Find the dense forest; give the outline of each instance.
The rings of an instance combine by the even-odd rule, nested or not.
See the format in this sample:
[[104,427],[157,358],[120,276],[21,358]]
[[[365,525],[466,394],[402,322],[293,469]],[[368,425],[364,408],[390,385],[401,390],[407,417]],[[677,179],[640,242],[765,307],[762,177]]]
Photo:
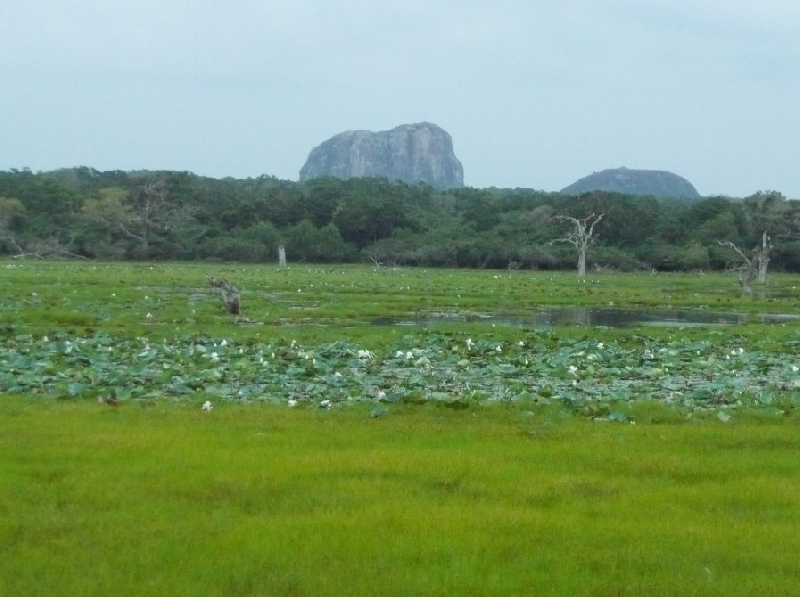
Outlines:
[[38,173],[27,170],[0,171],[0,255],[113,260],[209,260],[255,262],[277,261],[278,247],[283,245],[289,262],[371,262],[384,264],[490,268],[573,269],[576,261],[574,246],[552,242],[570,232],[562,216],[580,219],[603,213],[587,256],[588,268],[679,270],[721,269],[738,259],[729,242],[746,253],[761,244],[764,231],[771,238],[770,269],[800,272],[800,204],[770,190],[740,199],[718,197],[684,200],[592,192],[575,197],[527,189],[467,188],[440,190],[377,178],[349,179],[320,178],[300,183],[267,176],[244,179],[214,179],[183,172],[103,172],[85,167]]

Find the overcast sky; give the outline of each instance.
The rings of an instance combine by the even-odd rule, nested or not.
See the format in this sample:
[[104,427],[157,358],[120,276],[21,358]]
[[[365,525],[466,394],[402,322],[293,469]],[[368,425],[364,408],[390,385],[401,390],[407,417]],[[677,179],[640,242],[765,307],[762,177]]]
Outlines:
[[405,123],[432,121],[450,133],[468,185],[558,190],[596,170],[620,167],[667,170],[689,179],[702,195],[746,196],[760,190],[776,190],[800,200],[800,3],[796,0],[464,0],[285,0],[4,0],[0,5],[0,169],[28,167],[35,171],[83,165],[101,170],[170,169],[217,177],[249,177],[264,174],[295,180],[311,149],[336,133],[353,129],[386,130]]

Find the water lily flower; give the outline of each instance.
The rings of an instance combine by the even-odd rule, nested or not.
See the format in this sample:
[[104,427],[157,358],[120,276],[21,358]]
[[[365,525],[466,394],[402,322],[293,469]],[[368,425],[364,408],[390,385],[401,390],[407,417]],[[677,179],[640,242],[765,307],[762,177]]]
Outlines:
[[206,412],[211,412],[213,409],[212,403],[208,400],[206,400],[202,406],[201,409]]

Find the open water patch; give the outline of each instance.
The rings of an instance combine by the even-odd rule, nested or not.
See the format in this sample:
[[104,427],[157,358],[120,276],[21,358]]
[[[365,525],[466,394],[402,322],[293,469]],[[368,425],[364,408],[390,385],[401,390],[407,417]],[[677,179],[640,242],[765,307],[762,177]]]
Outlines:
[[770,324],[777,324],[800,321],[800,315],[792,314],[728,312],[696,309],[629,309],[561,307],[539,309],[529,315],[519,316],[498,315],[474,313],[447,313],[427,314],[411,318],[377,318],[371,321],[373,325],[386,326],[414,326],[453,322],[482,322],[500,325],[526,327],[561,326],[592,326],[617,328],[643,326],[670,327],[697,327],[739,325],[751,323]]

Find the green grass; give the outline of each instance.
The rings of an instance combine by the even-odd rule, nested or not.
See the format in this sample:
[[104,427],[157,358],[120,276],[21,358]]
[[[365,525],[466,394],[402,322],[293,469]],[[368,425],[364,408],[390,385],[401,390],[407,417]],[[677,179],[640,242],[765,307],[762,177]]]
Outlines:
[[655,425],[610,424],[570,418],[556,410],[525,411],[501,405],[472,412],[430,407],[394,407],[383,418],[370,418],[366,409],[283,409],[219,404],[210,414],[193,405],[161,404],[148,408],[4,398],[0,415],[3,491],[0,495],[0,594],[9,595],[531,595],[790,595],[797,589],[800,509],[800,437],[796,421]]
[[[795,595],[800,571],[800,459],[800,396],[794,369],[799,324],[713,327],[601,329],[573,326],[538,331],[461,320],[415,328],[371,325],[372,319],[438,314],[522,315],[546,305],[685,308],[783,313],[797,313],[796,276],[774,275],[764,298],[742,299],[731,276],[591,274],[584,283],[570,273],[468,271],[295,266],[283,271],[270,266],[0,262],[0,379],[28,384],[32,393],[0,396],[0,595],[616,595]],[[271,402],[224,400],[213,395],[213,412],[199,408],[217,385],[266,380],[267,368],[298,391],[307,380],[317,393],[344,387],[373,391],[402,379],[395,404],[343,400],[328,410],[316,407],[316,398],[287,409],[284,395]],[[513,386],[503,371],[552,376],[529,386],[537,396],[530,401],[438,400],[413,405],[422,383],[491,382],[496,369],[500,387]],[[655,391],[676,400],[595,396],[589,391],[600,382],[611,388],[617,371],[644,385],[652,374]],[[247,325],[234,325],[204,276],[225,276],[241,289]],[[197,393],[169,395],[155,383],[179,370]],[[185,348],[202,337],[209,353],[223,337],[230,343],[219,364]],[[93,387],[97,379],[112,380],[135,397],[106,405],[111,389]],[[430,369],[397,358],[394,350],[425,349]],[[568,365],[578,365],[574,396],[544,395],[548,383],[561,393],[572,387]],[[318,370],[297,370],[301,350],[314,352]],[[259,378],[257,356],[264,345],[277,352]],[[378,355],[351,367],[352,351],[364,346]],[[737,380],[753,382],[735,399],[722,395]]]
[[[568,272],[550,272],[400,269],[375,269],[363,266],[293,266],[284,270],[269,265],[4,262],[0,264],[0,277],[8,290],[0,300],[0,328],[15,333],[45,334],[64,329],[76,332],[101,329],[131,336],[170,337],[177,333],[233,334],[242,338],[261,338],[284,334],[313,339],[331,339],[346,329],[350,339],[379,337],[397,332],[371,324],[377,318],[415,318],[431,315],[468,315],[523,316],[546,306],[577,306],[627,308],[683,308],[726,311],[794,313],[798,310],[797,276],[777,274],[755,299],[742,298],[734,277],[720,274],[698,275],[590,274],[585,281]],[[228,277],[242,292],[243,313],[253,325],[232,327],[217,292],[206,285],[206,276]],[[489,326],[473,322],[465,325],[485,329]],[[654,330],[662,335],[673,331]]]

